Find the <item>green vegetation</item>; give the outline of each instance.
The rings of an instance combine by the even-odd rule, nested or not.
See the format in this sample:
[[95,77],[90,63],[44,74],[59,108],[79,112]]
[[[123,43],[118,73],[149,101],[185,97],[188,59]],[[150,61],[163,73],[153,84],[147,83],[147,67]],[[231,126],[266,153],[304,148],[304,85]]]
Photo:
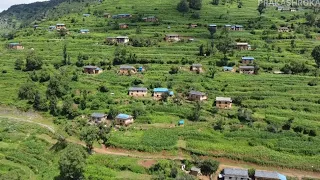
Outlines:
[[[320,43],[317,39],[319,29],[318,14],[313,15],[313,10],[308,8],[294,12],[281,12],[272,7],[257,6],[257,0],[248,0],[244,2],[208,0],[198,1],[177,1],[163,0],[159,2],[133,0],[129,2],[123,1],[106,1],[90,4],[82,11],[71,12],[58,18],[50,18],[38,24],[42,29],[28,27],[17,30],[12,41],[20,42],[26,48],[20,51],[10,50],[6,46],[9,42],[6,38],[2,38],[0,70],[0,96],[2,104],[15,106],[24,110],[35,109],[47,116],[53,116],[56,124],[63,129],[68,136],[82,138],[90,151],[97,143],[128,149],[152,152],[165,150],[177,154],[181,149],[188,153],[241,160],[264,165],[320,171],[320,124],[319,120],[320,94],[318,61],[319,57],[318,47]],[[39,167],[50,167],[46,164],[55,163],[54,176],[58,175],[58,161],[51,152],[46,151],[47,142],[30,136],[26,138],[27,144],[13,141],[14,146],[39,146],[43,161],[39,162],[28,155],[19,155],[21,148],[16,148],[18,153],[4,152],[7,161],[18,162],[16,166],[8,163],[5,172],[12,167],[18,171],[25,171],[17,165],[29,167],[35,176],[47,176],[46,172]],[[113,120],[118,113],[126,113],[136,117],[133,126],[107,129],[88,127],[87,120],[92,112],[108,113],[108,118]],[[85,167],[84,177],[96,179],[107,179],[104,177],[115,177],[122,168],[114,167],[106,162],[98,162],[104,164],[102,171],[96,163],[99,159],[94,156],[88,156],[89,165]],[[255,58],[255,75],[249,75],[222,71],[222,66],[232,66],[237,69],[243,56],[251,56]],[[116,74],[121,64],[131,64],[137,68],[143,65],[145,72],[123,76]],[[186,100],[190,89],[208,93],[208,101],[193,103]],[[215,108],[215,97],[232,97],[233,105],[232,110],[219,110]],[[151,97],[152,88],[165,87],[175,92],[173,98],[167,94],[158,102]],[[132,86],[148,87],[149,91],[147,97],[135,98],[128,96],[128,89]],[[130,42],[126,45],[105,43],[106,37],[121,36],[129,36]],[[84,65],[94,65],[104,69],[103,74],[91,75],[82,73]],[[134,16],[129,19],[119,19],[105,18],[102,13],[120,14],[129,13]],[[252,51],[237,51],[232,44],[236,42],[248,42],[251,46]],[[48,26],[58,23],[66,23],[68,31],[47,31]],[[165,35],[176,33],[183,37],[180,42],[164,42]],[[225,31],[224,24],[240,24],[244,26],[244,31]],[[161,170],[165,177],[175,173],[174,166],[169,163]],[[203,65],[204,72],[190,72],[190,65],[194,63],[199,63]],[[145,169],[134,167],[125,169],[136,175],[146,173]],[[154,15],[160,20],[156,22],[143,22],[141,18]],[[217,31],[208,31],[208,25],[213,23],[217,25]],[[278,27],[290,27],[291,32],[278,32]],[[128,29],[115,28],[120,23],[130,24]],[[79,29],[90,29],[90,34],[80,34]],[[185,120],[185,126],[176,125],[181,118]],[[194,13],[200,14],[196,20],[192,19]],[[83,17],[83,13],[91,13],[90,17]],[[196,24],[197,28],[189,28],[189,24]],[[0,146],[8,147],[9,140]],[[286,74],[273,74],[280,70]]]

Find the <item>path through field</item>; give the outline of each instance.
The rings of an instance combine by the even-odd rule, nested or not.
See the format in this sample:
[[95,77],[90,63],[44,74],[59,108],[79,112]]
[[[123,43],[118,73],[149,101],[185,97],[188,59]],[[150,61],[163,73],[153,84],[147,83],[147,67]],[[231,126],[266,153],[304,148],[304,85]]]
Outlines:
[[[320,179],[320,172],[311,172],[292,169],[280,169],[276,167],[272,167],[260,166],[255,164],[244,162],[239,161],[235,161],[223,158],[219,158],[215,160],[219,160],[220,164],[218,172],[227,167],[236,168],[252,168],[264,170],[273,170],[278,172],[287,176],[296,177],[302,179],[303,177],[316,178]],[[100,148],[94,148],[95,153],[112,155],[123,156],[138,158],[142,160],[155,160],[162,159],[179,160],[191,158],[181,153],[177,156],[170,155],[164,152],[157,153],[157,154],[153,153],[141,152],[122,149],[116,148],[107,148],[103,146]],[[4,113],[0,108],[0,118],[5,118],[9,120],[15,121],[19,121],[36,124],[49,130],[55,134],[55,130],[53,126],[44,122],[34,121],[34,115],[21,117],[8,113]],[[85,146],[85,144],[74,141],[76,140],[66,139],[70,142],[76,143]],[[210,157],[203,157],[206,158],[214,158]],[[217,175],[213,178],[216,179]]]

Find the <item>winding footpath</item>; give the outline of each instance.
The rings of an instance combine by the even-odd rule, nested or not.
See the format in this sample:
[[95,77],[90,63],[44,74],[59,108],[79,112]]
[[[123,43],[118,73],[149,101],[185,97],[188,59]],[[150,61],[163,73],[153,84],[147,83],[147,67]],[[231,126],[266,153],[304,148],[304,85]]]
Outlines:
[[[176,160],[180,160],[188,158],[183,156],[180,152],[178,156],[174,156],[163,153],[154,154],[150,153],[143,152],[133,151],[122,149],[107,148],[103,146],[104,147],[98,148],[93,149],[95,153],[102,154],[110,155],[123,156],[137,158],[145,160],[157,160],[161,159]],[[228,167],[231,168],[246,168],[251,167],[256,169],[267,170],[273,170],[277,168],[271,167],[260,166],[255,164],[243,162],[229,160],[220,158],[221,159],[217,159],[220,163],[218,171],[219,173],[223,169]],[[278,172],[287,176],[298,177],[298,179],[302,179],[303,177],[316,178],[320,179],[320,172],[311,172],[299,170],[291,169],[277,169]],[[33,121],[31,116],[26,118],[18,117],[13,117],[5,115],[0,114],[0,118],[3,118],[14,121],[19,121],[23,122],[36,124],[42,127],[47,129],[53,133],[56,133],[55,128],[47,124],[42,123]],[[84,143],[75,142],[74,140],[67,139],[67,141],[85,146]],[[217,175],[216,176],[212,179],[216,179]],[[209,156],[205,158],[210,158]]]

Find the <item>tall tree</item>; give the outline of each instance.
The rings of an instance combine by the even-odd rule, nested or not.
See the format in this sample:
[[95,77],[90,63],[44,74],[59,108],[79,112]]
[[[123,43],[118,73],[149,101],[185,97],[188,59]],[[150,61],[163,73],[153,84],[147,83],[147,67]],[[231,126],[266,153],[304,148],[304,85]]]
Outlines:
[[32,83],[32,82],[28,82],[24,84],[19,88],[18,96],[19,98],[20,99],[32,101],[34,100],[35,95],[37,91],[36,92],[35,84]]
[[189,5],[187,1],[188,0],[181,0],[177,5],[177,10],[183,14],[184,15],[189,12]]
[[264,14],[264,10],[266,7],[264,2],[261,2],[258,7],[257,9],[259,13],[260,17],[262,14],[263,12]]
[[59,110],[57,104],[57,98],[54,96],[50,96],[49,99],[49,110],[51,115],[56,116],[59,114]]
[[48,107],[47,104],[47,100],[42,96],[41,95],[39,92],[36,92],[34,99],[34,103],[33,106],[36,110],[43,111],[47,111]]
[[24,61],[21,59],[17,59],[15,62],[15,69],[18,70],[22,70],[22,69],[24,65]]
[[192,118],[190,119],[194,121],[198,121],[200,120],[201,110],[201,105],[199,101],[197,101],[194,106],[192,114],[190,118]]
[[223,53],[224,57],[224,59],[227,59],[227,54],[232,51],[233,48],[232,43],[233,45],[233,41],[230,36],[229,38],[228,32],[227,34],[223,35],[219,41],[218,42],[216,46],[219,51]]
[[219,0],[213,0],[212,3],[214,5],[219,5]]
[[67,51],[67,46],[68,45],[64,44],[63,51],[63,56],[62,65],[67,65],[68,64],[67,59],[68,56]]
[[86,153],[82,147],[77,145],[70,144],[67,147],[61,155],[59,162],[59,166],[60,174],[61,178],[65,179],[76,180],[82,179],[85,166],[86,166],[86,157],[87,157]]
[[29,53],[26,58],[26,70],[29,71],[37,70],[41,69],[43,63],[41,58],[38,56],[33,52],[33,51]]
[[99,131],[96,126],[85,126],[87,127],[83,127],[80,133],[80,139],[85,142],[89,153],[91,153],[93,148],[93,144],[97,139],[98,141],[98,135],[99,135],[98,133]]
[[320,68],[320,45],[316,46],[313,50],[311,54],[314,59],[316,64],[317,64],[318,68]]
[[201,162],[200,169],[201,167],[201,172],[205,175],[209,176],[215,172],[217,171],[215,170],[217,170],[219,166],[219,162],[217,161],[212,160],[208,159],[209,160],[203,160],[205,161]]
[[202,0],[189,0],[189,7],[196,10],[200,10],[202,6]]

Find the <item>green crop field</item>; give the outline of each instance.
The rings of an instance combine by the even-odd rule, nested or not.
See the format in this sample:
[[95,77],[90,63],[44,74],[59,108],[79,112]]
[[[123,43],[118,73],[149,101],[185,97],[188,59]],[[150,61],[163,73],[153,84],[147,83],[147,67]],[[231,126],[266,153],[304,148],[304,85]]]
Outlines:
[[[24,110],[35,109],[47,116],[53,116],[56,123],[70,136],[79,137],[91,113],[98,112],[114,115],[114,113],[125,113],[136,117],[133,125],[119,129],[113,128],[104,143],[109,146],[131,150],[154,152],[166,151],[176,153],[182,150],[186,153],[246,161],[262,165],[300,169],[320,172],[320,97],[319,70],[311,54],[312,50],[320,44],[318,37],[320,16],[311,9],[304,8],[294,12],[282,12],[273,7],[267,7],[260,17],[257,10],[258,0],[241,1],[241,9],[236,1],[224,1],[217,5],[213,5],[211,0],[203,0],[201,10],[192,10],[184,15],[176,10],[178,0],[145,1],[137,0],[105,0],[100,3],[88,4],[82,12],[69,14],[44,20],[38,24],[41,28],[35,29],[31,25],[16,31],[13,39],[2,38],[0,49],[0,104],[14,106]],[[30,132],[16,133],[6,141],[6,135],[0,143],[0,163],[6,166],[0,168],[0,172],[7,172],[11,169],[25,177],[50,177],[58,175],[58,169],[50,170],[39,168],[58,162],[53,153],[46,149],[49,143],[32,135],[37,129]],[[244,30],[226,32],[233,42],[248,42],[253,49],[249,51],[239,51],[234,49],[226,54],[228,59],[226,64],[237,69],[241,64],[241,56],[254,56],[258,73],[254,75],[241,74],[237,72],[226,72],[222,70],[224,55],[217,46],[224,41],[224,24],[244,25]],[[144,168],[136,166],[123,168],[121,159],[115,164],[110,164],[99,156],[93,156],[88,159],[90,164],[85,174],[86,178],[117,177],[117,171],[125,170],[134,177],[140,174],[148,174]],[[174,96],[162,101],[155,101],[152,96],[152,90],[157,87],[166,87],[174,92]],[[121,64],[129,64],[136,67],[144,66],[145,72],[124,76],[117,73]],[[230,97],[233,101],[232,109],[228,110],[215,109],[215,97]],[[141,98],[128,97],[128,89],[133,86],[148,87],[148,96]],[[43,63],[41,68],[28,71],[24,65],[30,54],[41,59]],[[205,92],[208,96],[208,100],[198,103],[187,100],[189,90]],[[120,44],[112,45],[105,42],[106,37],[127,36],[131,39],[127,45]],[[95,65],[104,69],[103,73],[95,75],[83,74],[83,65]],[[65,23],[69,32],[65,36],[55,31],[49,31],[48,27],[59,23]],[[103,18],[103,13],[117,14],[129,13],[134,16],[130,19]],[[179,42],[168,42],[164,40],[165,35],[174,33],[188,38]],[[194,63],[201,63],[204,69],[203,73],[190,72],[190,65]],[[11,50],[6,47],[11,42],[19,42],[24,46],[24,50]],[[159,18],[158,23],[142,22],[140,18],[153,15]],[[210,24],[216,24],[218,28],[212,39],[207,27]],[[277,27],[288,26],[293,31],[286,33],[279,33]],[[129,29],[117,29],[117,23],[128,23]],[[199,51],[202,44],[207,56],[200,56]],[[80,34],[79,29],[90,29],[90,34]],[[22,69],[16,68],[18,59],[23,60]],[[310,26],[308,18],[311,13],[315,22]],[[185,121],[184,126],[177,126],[180,119]],[[197,24],[197,28],[188,28],[189,24]],[[199,19],[192,18],[191,14],[199,14]],[[90,17],[83,17],[83,13],[91,13]],[[15,149],[20,153],[12,153],[9,149]],[[30,152],[20,147],[30,147]],[[36,160],[32,155],[41,154]],[[280,70],[285,74],[274,74]],[[4,124],[2,131],[10,124]],[[26,142],[19,142],[22,136]],[[177,73],[169,72],[177,68]],[[41,108],[33,104],[37,103],[41,104]],[[50,135],[45,131],[40,133]],[[23,155],[29,152],[31,156]],[[103,166],[103,171],[97,166]],[[38,146],[42,148],[32,150]]]

